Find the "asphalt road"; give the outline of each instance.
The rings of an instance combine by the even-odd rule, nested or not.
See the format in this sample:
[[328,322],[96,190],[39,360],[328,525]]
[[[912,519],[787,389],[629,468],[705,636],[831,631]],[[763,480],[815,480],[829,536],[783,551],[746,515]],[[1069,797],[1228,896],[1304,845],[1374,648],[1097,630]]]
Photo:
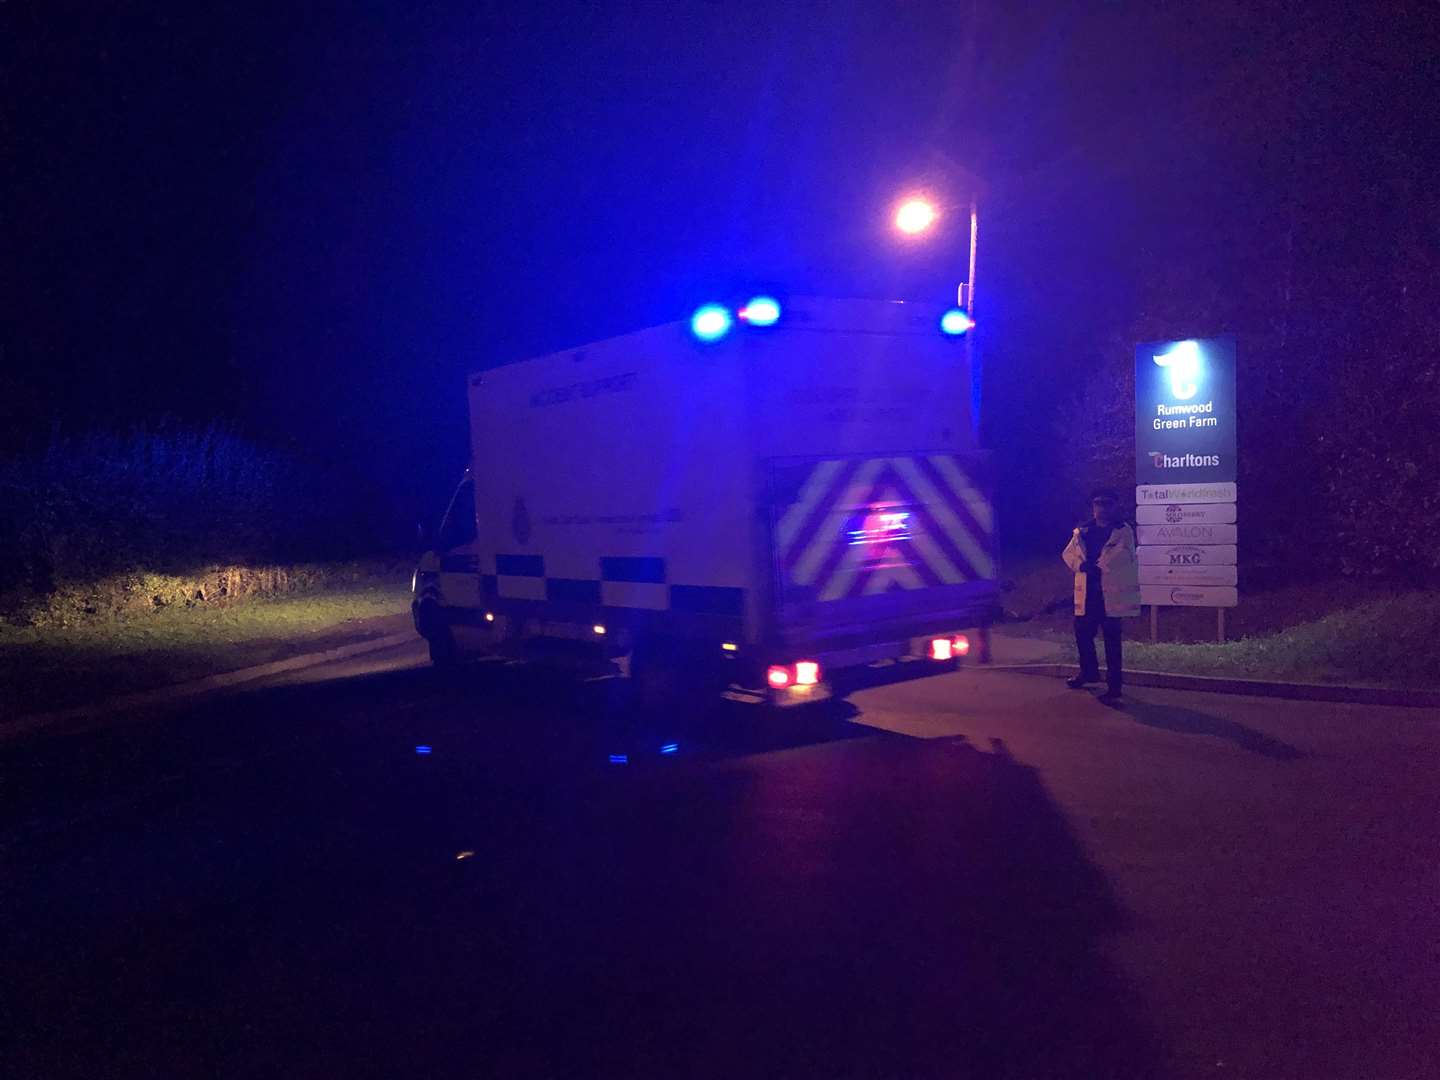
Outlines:
[[1411,1078],[1440,1076],[1440,724],[1434,712],[1251,699],[1139,689],[1120,711],[1046,678],[977,670],[870,686],[811,711],[765,716],[737,705],[642,727],[617,680],[580,683],[523,667],[489,666],[441,679],[407,646],[88,731],[0,744],[5,813],[0,828],[0,1035],[10,1076],[46,1076],[1204,1077]]

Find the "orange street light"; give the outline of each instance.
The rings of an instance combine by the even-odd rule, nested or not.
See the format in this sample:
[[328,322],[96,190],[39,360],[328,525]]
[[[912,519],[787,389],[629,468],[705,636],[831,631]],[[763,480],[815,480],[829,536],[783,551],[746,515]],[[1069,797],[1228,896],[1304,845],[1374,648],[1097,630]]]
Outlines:
[[894,222],[897,229],[908,235],[915,235],[925,231],[935,222],[939,215],[933,203],[921,197],[911,197],[902,201],[896,209]]

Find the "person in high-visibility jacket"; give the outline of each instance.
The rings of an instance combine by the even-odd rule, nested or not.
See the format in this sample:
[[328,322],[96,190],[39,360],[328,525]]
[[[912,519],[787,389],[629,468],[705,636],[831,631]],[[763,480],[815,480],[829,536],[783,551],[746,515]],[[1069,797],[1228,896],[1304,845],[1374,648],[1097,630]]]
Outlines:
[[1118,501],[1111,491],[1099,491],[1092,498],[1092,520],[1076,527],[1061,557],[1074,573],[1074,624],[1080,671],[1066,683],[1073,689],[1100,681],[1095,641],[1096,632],[1102,630],[1105,644],[1107,689],[1101,700],[1118,701],[1122,693],[1123,671],[1121,619],[1140,615],[1140,588],[1134,529],[1118,517]]

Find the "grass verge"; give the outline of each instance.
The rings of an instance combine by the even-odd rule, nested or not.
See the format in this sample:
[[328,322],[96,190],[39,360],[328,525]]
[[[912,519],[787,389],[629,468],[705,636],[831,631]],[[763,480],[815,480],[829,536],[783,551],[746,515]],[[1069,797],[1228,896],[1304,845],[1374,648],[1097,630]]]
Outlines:
[[396,580],[296,594],[257,597],[217,607],[163,607],[137,614],[102,615],[63,624],[17,626],[0,623],[0,720],[26,713],[58,709],[264,663],[363,639],[378,632],[371,620],[408,612],[409,581]]
[[[1381,597],[1275,633],[1223,643],[1154,643],[1128,640],[1125,655],[1126,668],[1186,674],[1279,681],[1415,688],[1440,688],[1440,593],[1418,591]],[[1074,645],[1057,643],[1069,660],[1075,660]],[[1141,620],[1128,620],[1128,631],[1138,632]]]

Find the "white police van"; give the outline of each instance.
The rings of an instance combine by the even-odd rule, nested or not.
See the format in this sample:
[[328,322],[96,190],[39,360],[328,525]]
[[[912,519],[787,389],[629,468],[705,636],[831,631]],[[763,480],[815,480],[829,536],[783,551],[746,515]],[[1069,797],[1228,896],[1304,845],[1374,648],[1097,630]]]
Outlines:
[[474,374],[469,379],[471,465],[415,575],[413,619],[438,665],[481,654],[525,655],[538,642],[558,643],[628,669],[643,702],[657,703],[695,692],[790,705],[826,697],[836,673],[851,666],[916,658],[953,664],[970,647],[964,631],[987,626],[996,602],[994,523],[985,456],[974,446],[964,315],[898,302],[755,298],[742,305],[709,304],[684,320]]

